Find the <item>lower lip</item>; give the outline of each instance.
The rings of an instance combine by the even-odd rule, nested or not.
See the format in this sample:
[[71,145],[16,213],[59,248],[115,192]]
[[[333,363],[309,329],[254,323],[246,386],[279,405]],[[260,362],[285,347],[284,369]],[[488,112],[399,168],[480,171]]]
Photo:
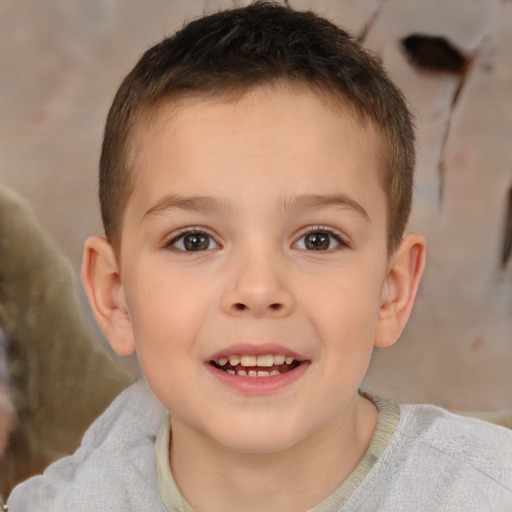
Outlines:
[[248,395],[266,395],[278,392],[291,385],[301,377],[308,369],[310,362],[305,361],[295,368],[285,373],[278,375],[262,377],[248,377],[233,375],[218,369],[208,363],[205,364],[209,372],[224,385],[240,393]]

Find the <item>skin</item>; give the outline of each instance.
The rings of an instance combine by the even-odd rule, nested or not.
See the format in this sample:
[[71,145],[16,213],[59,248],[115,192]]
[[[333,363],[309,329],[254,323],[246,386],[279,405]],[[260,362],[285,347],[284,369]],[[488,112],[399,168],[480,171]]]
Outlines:
[[[378,136],[371,125],[363,126],[350,115],[333,109],[314,93],[273,87],[253,90],[235,101],[194,99],[166,108],[137,132],[132,150],[136,182],[124,215],[119,259],[105,240],[94,236],[86,244],[82,277],[95,314],[114,349],[123,355],[136,351],[144,374],[154,392],[170,412],[173,433],[171,467],[181,493],[198,512],[240,510],[308,510],[329,495],[355,468],[368,446],[378,418],[374,405],[357,394],[374,347],[394,344],[407,321],[423,269],[426,243],[420,235],[406,235],[397,251],[389,257],[386,245],[386,200],[378,178],[380,166]],[[287,352],[303,362],[289,380],[277,378],[275,386],[267,386],[263,377],[246,387],[209,364],[210,359],[239,352],[260,354]],[[201,232],[210,245],[203,250],[186,251],[183,236]],[[328,239],[329,247],[313,251],[308,244],[316,234]]]

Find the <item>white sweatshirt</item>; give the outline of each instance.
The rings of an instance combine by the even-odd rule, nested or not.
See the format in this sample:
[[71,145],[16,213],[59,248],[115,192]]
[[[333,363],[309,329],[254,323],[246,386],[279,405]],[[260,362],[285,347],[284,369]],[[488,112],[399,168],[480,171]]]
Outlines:
[[[379,424],[368,451],[352,475],[313,512],[459,512],[512,512],[512,431],[479,420],[454,415],[438,407],[427,405],[397,405],[390,401],[375,400],[380,412]],[[168,439],[167,411],[156,399],[144,381],[140,381],[123,392],[89,429],[76,453],[53,464],[42,475],[34,477],[16,487],[8,500],[9,512],[167,512],[181,512],[193,510],[179,494],[166,463],[168,459],[164,456],[155,457],[155,444],[160,430],[158,446],[162,452],[162,439]],[[160,490],[157,471],[160,475]]]

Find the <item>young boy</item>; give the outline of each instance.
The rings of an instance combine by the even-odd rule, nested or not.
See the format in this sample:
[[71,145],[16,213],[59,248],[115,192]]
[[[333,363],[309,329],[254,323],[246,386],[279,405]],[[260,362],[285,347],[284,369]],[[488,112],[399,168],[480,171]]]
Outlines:
[[137,353],[145,379],[123,393],[91,427],[76,454],[53,465],[44,474],[19,486],[10,496],[10,511],[97,511],[355,511],[512,510],[512,433],[503,428],[453,415],[433,406],[403,406],[358,392],[374,346],[386,347],[396,342],[410,314],[424,265],[425,241],[419,234],[403,235],[411,204],[414,155],[412,123],[402,96],[386,76],[379,64],[338,28],[315,15],[268,3],[202,17],[147,52],[121,85],[108,116],[100,166],[100,196],[106,239],[95,237],[86,242],[82,278],[97,320],[115,350],[121,354]]

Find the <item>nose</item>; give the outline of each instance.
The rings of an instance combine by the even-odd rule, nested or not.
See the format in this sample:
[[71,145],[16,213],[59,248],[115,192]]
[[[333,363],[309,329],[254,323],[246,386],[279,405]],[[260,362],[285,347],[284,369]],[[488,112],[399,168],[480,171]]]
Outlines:
[[228,282],[222,297],[222,308],[228,314],[234,316],[271,317],[283,317],[289,315],[295,307],[294,297],[289,287],[289,279],[284,262],[278,262],[279,258],[270,254],[254,254],[250,255],[239,255],[235,264],[231,263]]

